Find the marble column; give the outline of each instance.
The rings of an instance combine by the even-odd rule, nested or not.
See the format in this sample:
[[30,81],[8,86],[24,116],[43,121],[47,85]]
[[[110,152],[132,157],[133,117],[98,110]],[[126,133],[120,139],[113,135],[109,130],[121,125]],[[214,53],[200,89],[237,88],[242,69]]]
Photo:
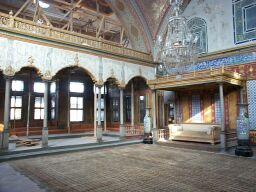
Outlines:
[[221,150],[224,151],[226,150],[226,137],[225,122],[225,116],[224,101],[223,86],[222,82],[221,84],[220,82],[219,87],[220,102],[220,106],[221,120],[221,131],[220,136],[221,146]]
[[11,85],[11,81],[12,77],[10,76],[5,76],[6,83],[5,84],[5,97],[4,114],[4,127],[3,131],[0,136],[0,151],[8,151],[9,141],[9,130],[10,112],[10,97]]
[[106,109],[107,111],[106,104],[106,93],[105,95],[106,91],[106,86],[104,83],[104,131],[107,131],[107,114],[106,116],[107,112]]
[[43,122],[42,139],[42,147],[44,148],[48,147],[48,95],[49,83],[48,81],[44,81],[45,86],[44,97],[44,118]]
[[124,138],[125,136],[125,131],[124,118],[124,114],[123,99],[123,88],[120,88],[120,138]]
[[96,137],[96,133],[97,131],[96,132],[97,128],[97,117],[96,119],[97,113],[97,93],[96,92],[97,88],[94,84],[94,137]]
[[97,99],[98,105],[98,117],[97,119],[98,121],[96,133],[96,137],[99,144],[100,143],[102,142],[102,132],[101,117],[101,87],[103,86],[97,86],[98,90],[98,101]]
[[133,128],[134,124],[134,85],[132,80],[131,82],[131,125]]
[[243,104],[244,103],[243,94],[243,87],[241,87],[240,90],[240,103]]
[[153,126],[153,130],[152,128],[153,134],[153,143],[156,143],[158,139],[157,123],[156,116],[157,118],[156,103],[156,90],[153,90],[152,93],[152,110]]

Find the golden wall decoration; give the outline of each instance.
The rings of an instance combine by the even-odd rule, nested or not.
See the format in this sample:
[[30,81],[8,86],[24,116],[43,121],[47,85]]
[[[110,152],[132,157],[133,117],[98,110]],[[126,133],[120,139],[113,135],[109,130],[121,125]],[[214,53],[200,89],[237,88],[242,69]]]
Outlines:
[[234,91],[230,92],[227,96],[228,98],[229,116],[229,128],[231,129],[235,129],[236,127],[237,111],[237,103],[238,103],[237,99],[238,95],[238,91]]

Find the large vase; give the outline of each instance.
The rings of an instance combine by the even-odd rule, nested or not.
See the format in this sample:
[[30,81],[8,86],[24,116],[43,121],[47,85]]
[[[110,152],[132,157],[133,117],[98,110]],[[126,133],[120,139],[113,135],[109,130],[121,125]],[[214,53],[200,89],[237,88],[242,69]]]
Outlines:
[[152,127],[152,120],[150,114],[150,108],[146,108],[146,113],[144,119],[144,133],[148,133],[147,134],[151,133]]
[[152,119],[149,112],[150,110],[150,108],[146,108],[146,113],[144,119],[144,136],[143,143],[148,144],[153,144],[153,139],[151,131],[152,131]]
[[239,156],[242,156],[249,157],[253,155],[252,149],[250,148],[249,141],[249,135],[250,129],[248,116],[246,110],[246,106],[247,108],[248,104],[238,104],[239,110],[239,115],[237,119],[237,132],[238,146],[236,147],[235,154]]

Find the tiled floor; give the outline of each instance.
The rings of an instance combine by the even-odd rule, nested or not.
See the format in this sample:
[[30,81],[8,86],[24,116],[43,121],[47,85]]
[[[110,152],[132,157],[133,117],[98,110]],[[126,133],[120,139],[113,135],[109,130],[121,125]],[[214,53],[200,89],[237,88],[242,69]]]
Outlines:
[[[54,191],[100,191],[104,192],[115,191],[172,191],[176,192],[183,191],[203,192],[208,191],[219,191],[223,192],[244,191],[256,192],[256,160],[252,158],[247,158],[208,152],[169,147],[170,146],[136,144],[138,145],[132,145],[119,147],[62,154],[12,161],[0,164],[0,174],[2,171],[2,166],[9,166],[14,168],[18,173],[30,178],[31,183],[26,187],[36,184],[39,190]],[[17,186],[19,178],[15,179],[10,178],[9,189],[4,185],[7,184],[0,179],[0,186],[4,186],[7,191],[12,191],[12,188]]]

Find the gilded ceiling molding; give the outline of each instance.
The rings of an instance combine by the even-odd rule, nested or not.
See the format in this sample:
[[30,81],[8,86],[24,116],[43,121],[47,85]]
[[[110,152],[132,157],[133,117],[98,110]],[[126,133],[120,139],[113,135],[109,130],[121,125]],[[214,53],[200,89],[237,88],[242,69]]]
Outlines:
[[141,11],[138,5],[137,6],[137,2],[136,0],[132,0],[130,1],[131,5],[135,11],[136,14],[140,21],[140,22],[142,25],[143,30],[146,35],[147,39],[148,42],[150,47],[151,47],[151,51],[153,46],[153,41],[152,34],[150,30],[147,22],[144,16],[143,17],[143,13],[141,13]]
[[129,1],[119,0],[109,0],[108,2],[122,23],[128,36],[132,46],[134,49],[144,51],[150,52],[150,46],[143,28],[141,23],[140,22],[133,9],[131,6]]
[[152,39],[156,39],[157,31],[158,33],[159,26],[161,26],[162,20],[166,13],[170,7],[169,1],[163,0],[156,0],[158,1],[152,0],[147,0],[147,2],[146,3],[140,0],[134,0],[139,8],[139,10],[137,10],[137,13],[142,13],[143,17],[146,22],[151,34]]

